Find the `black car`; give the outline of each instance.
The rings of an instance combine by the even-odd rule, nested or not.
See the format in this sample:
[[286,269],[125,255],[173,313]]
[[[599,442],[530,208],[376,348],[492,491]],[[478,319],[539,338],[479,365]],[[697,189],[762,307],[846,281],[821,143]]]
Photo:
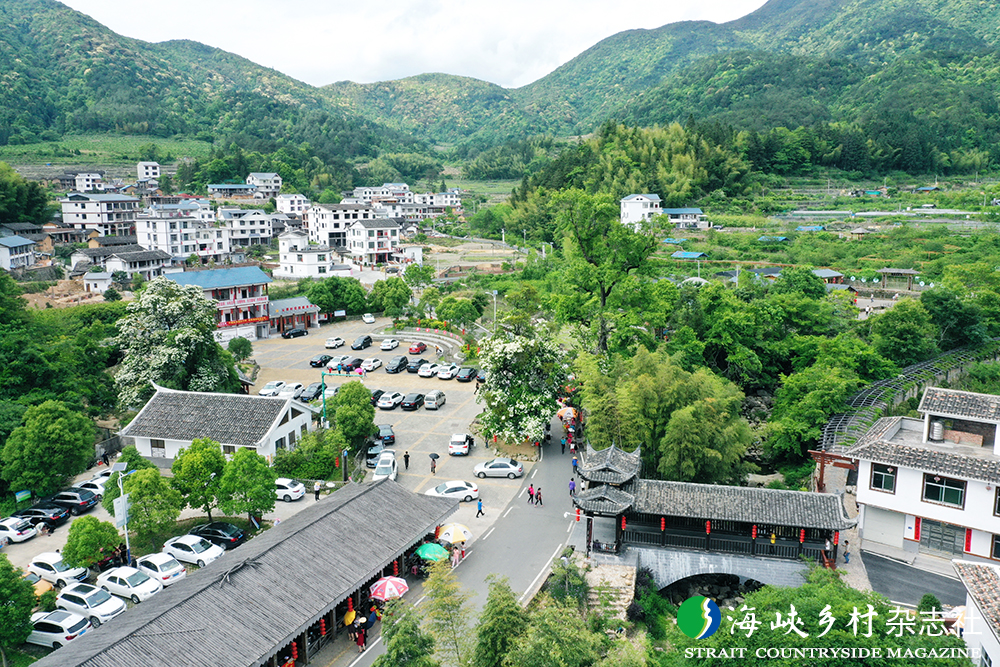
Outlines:
[[480,369],[476,377],[476,381],[480,383],[482,383],[486,381],[486,374],[485,370]]
[[384,390],[378,389],[372,391],[372,395],[371,402],[374,407],[380,398],[385,392]]
[[425,398],[424,394],[418,393],[411,393],[406,395],[401,405],[402,410],[416,410],[423,406]]
[[342,366],[345,372],[353,372],[358,370],[361,366],[363,362],[363,358],[357,357],[343,363]]
[[421,357],[416,358],[407,365],[407,371],[410,373],[417,373],[424,364],[430,363],[428,360]]
[[308,331],[304,329],[298,328],[295,328],[284,331],[281,336],[286,339],[300,337],[308,335]]
[[462,367],[459,371],[456,376],[457,382],[469,382],[476,378],[478,371],[476,368],[466,367]]
[[392,426],[387,424],[383,424],[378,426],[379,431],[376,438],[380,439],[384,444],[395,444],[395,435]]
[[399,373],[408,366],[408,360],[406,356],[399,355],[394,357],[384,366],[387,373]]
[[318,399],[322,394],[324,385],[318,381],[307,386],[300,395],[300,400],[308,402]]
[[64,507],[48,502],[40,502],[32,507],[14,512],[12,516],[20,517],[26,519],[34,526],[44,523],[50,531],[57,526],[66,522],[70,516],[70,511]]
[[191,534],[199,536],[227,550],[234,549],[245,541],[245,532],[238,527],[228,522],[213,522],[196,526],[188,532]]
[[324,354],[319,354],[310,359],[310,367],[325,367],[327,363],[332,359],[332,355]]
[[357,338],[352,344],[351,348],[354,350],[361,350],[366,348],[372,345],[372,337],[369,335],[362,335]]
[[369,446],[366,455],[366,467],[374,469],[381,454],[385,448],[385,444],[377,440]]
[[99,502],[97,497],[92,491],[85,489],[72,487],[45,499],[45,502],[51,503],[65,508],[69,510],[74,517],[93,508]]

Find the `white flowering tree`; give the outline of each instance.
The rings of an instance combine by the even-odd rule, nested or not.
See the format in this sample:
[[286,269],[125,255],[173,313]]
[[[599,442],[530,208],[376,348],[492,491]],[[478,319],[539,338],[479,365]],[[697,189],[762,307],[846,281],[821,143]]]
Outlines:
[[481,368],[486,372],[486,382],[476,398],[478,402],[485,404],[485,410],[481,417],[486,436],[493,436],[511,443],[518,443],[543,437],[545,427],[558,407],[556,401],[560,388],[566,382],[566,371],[563,361],[563,353],[553,341],[546,337],[525,337],[501,333],[480,343]]
[[174,389],[210,392],[235,392],[239,390],[239,382],[232,357],[214,340],[215,322],[215,303],[204,297],[200,287],[182,286],[163,277],[158,277],[148,283],[135,300],[127,306],[127,314],[117,322],[119,333],[116,341],[124,355],[115,379],[120,405],[125,409],[137,409],[153,394],[152,382]]

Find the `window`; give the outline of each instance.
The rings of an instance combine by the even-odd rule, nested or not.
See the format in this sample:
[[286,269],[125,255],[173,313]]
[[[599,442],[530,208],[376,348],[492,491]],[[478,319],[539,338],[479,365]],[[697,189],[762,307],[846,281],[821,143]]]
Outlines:
[[165,458],[165,444],[164,440],[160,439],[151,439],[151,456],[155,458]]
[[303,261],[303,256],[302,254],[298,254],[296,255],[298,263]]
[[937,503],[960,507],[964,507],[964,500],[966,485],[965,481],[935,475],[925,474],[924,478],[923,501]]
[[319,266],[318,269],[318,273],[320,274],[324,274],[327,272],[325,266]]
[[280,438],[275,441],[275,446],[276,450],[284,450],[285,448],[285,440],[284,438]]
[[233,455],[236,451],[236,447],[232,445],[222,445],[222,451],[224,455]]
[[896,471],[896,467],[873,463],[870,488],[873,490],[878,490],[894,494]]
[[994,515],[1000,516],[1000,485],[998,485],[995,494],[994,511]]
[[992,660],[988,653],[984,649],[981,654],[980,663],[980,667],[992,667]]

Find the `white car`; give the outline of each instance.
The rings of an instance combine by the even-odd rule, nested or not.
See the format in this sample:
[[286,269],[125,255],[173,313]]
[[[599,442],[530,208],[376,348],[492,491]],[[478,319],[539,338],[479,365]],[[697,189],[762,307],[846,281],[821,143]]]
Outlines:
[[133,603],[137,604],[151,597],[162,590],[163,586],[161,582],[151,577],[146,573],[134,568],[125,566],[110,569],[99,575],[96,582],[99,587],[113,594],[130,599]]
[[259,392],[259,396],[276,396],[287,383],[284,381],[270,381]]
[[326,339],[325,344],[325,349],[335,349],[340,347],[344,345],[345,341],[339,337],[331,337]]
[[85,580],[89,575],[89,569],[80,567],[70,568],[63,562],[61,554],[56,552],[46,552],[36,556],[28,566],[27,571],[34,573],[43,579],[61,588],[73,583]]
[[450,498],[468,502],[479,498],[479,491],[476,484],[459,480],[454,480],[441,483],[425,492],[425,495]]
[[453,434],[450,440],[448,450],[449,455],[467,455],[470,453],[470,449],[474,442],[473,436],[463,433],[461,434]]
[[98,499],[102,498],[105,492],[105,488],[110,478],[108,477],[100,477],[81,483],[74,485],[78,488],[85,489],[91,491]]
[[170,585],[186,577],[186,569],[172,556],[162,552],[145,556],[137,560],[137,568],[165,586]]
[[450,364],[441,367],[437,373],[437,378],[444,380],[449,380],[453,379],[461,368],[458,364]]
[[375,324],[375,317],[370,313],[365,313],[362,317],[362,321],[366,324]]
[[298,398],[304,389],[304,385],[301,383],[293,383],[295,382],[285,384],[276,395],[280,398]]
[[10,517],[0,521],[0,544],[4,544],[8,542],[22,542],[34,537],[37,533],[36,529],[28,520],[16,517]]
[[366,372],[371,372],[377,369],[382,366],[382,360],[378,358],[370,358],[365,360],[364,360],[361,366]]
[[513,479],[523,475],[523,466],[515,460],[508,458],[496,458],[479,464],[474,467],[474,473],[478,478],[493,477],[506,477]]
[[332,357],[327,363],[328,372],[337,372],[339,364],[346,363],[353,358],[349,355],[341,355]]
[[381,342],[380,349],[383,351],[391,351],[399,346],[399,341],[395,339],[386,339]]
[[434,363],[429,363],[422,365],[418,372],[418,376],[423,377],[435,377],[439,371],[444,367],[440,364]]
[[63,589],[56,601],[57,608],[78,614],[88,619],[95,628],[121,614],[126,610],[126,604],[121,600],[111,596],[109,592],[86,583],[77,583]]
[[398,392],[389,392],[382,395],[377,402],[377,408],[391,410],[398,406],[403,400],[405,398],[403,394]]
[[33,628],[26,641],[33,644],[57,649],[85,633],[92,628],[90,621],[86,618],[78,614],[64,610],[58,610],[50,612],[37,612],[31,615],[31,621]]
[[302,498],[305,494],[305,486],[299,481],[287,478],[277,478],[275,483],[276,485],[276,494],[278,499],[288,502]]
[[165,543],[162,551],[172,556],[179,561],[197,565],[202,568],[215,561],[226,552],[223,548],[212,543],[197,535],[188,534],[172,538]]
[[377,481],[388,478],[395,481],[398,473],[395,454],[395,450],[385,448],[379,456],[376,465],[373,476],[373,481]]
[[113,473],[109,468],[105,468],[96,474],[92,477],[92,481],[98,481],[102,479],[107,480]]

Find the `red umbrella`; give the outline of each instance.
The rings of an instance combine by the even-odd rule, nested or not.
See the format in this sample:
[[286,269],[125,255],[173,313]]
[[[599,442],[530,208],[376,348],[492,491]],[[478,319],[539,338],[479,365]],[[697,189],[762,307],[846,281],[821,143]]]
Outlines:
[[383,577],[374,583],[370,589],[370,597],[374,599],[383,601],[401,597],[408,589],[408,585],[402,578],[396,577]]

